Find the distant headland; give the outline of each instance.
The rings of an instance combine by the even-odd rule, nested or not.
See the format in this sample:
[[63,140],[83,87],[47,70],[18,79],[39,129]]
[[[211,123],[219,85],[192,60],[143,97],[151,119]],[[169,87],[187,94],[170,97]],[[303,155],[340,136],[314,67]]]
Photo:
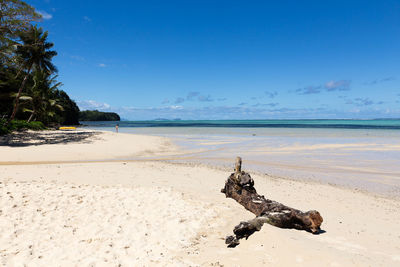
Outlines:
[[87,110],[83,111],[80,111],[79,114],[79,121],[120,121],[120,117],[117,113],[111,112],[103,112],[96,110]]

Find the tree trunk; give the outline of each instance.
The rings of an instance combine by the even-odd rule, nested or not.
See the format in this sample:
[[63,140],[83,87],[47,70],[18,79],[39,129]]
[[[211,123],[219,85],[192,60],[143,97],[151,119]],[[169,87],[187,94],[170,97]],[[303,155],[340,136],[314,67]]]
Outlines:
[[27,80],[29,76],[32,66],[32,64],[31,64],[28,69],[27,73],[24,78],[18,92],[14,106],[13,111],[7,123],[7,124],[11,122],[14,119],[17,112],[19,103],[19,99],[24,88]]
[[228,197],[233,199],[257,216],[256,218],[246,222],[242,222],[234,228],[234,236],[229,236],[225,239],[229,247],[234,247],[238,245],[241,238],[247,238],[256,231],[259,231],[264,223],[267,223],[282,228],[292,228],[300,230],[305,230],[317,235],[320,231],[320,226],[323,220],[318,211],[313,210],[305,212],[289,207],[275,201],[267,199],[264,196],[257,194],[253,180],[248,173],[241,171],[241,159],[239,156],[236,161],[235,172],[231,174],[225,183],[225,187],[220,191]]
[[29,123],[33,118],[35,114],[35,112],[32,112],[27,122]]

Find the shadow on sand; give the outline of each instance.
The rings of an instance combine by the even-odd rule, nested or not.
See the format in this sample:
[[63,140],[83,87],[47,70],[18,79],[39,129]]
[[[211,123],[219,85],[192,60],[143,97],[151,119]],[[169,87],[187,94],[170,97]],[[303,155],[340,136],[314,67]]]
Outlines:
[[89,131],[23,131],[21,132],[15,132],[11,134],[4,136],[0,136],[0,146],[22,147],[25,146],[32,146],[48,144],[58,144],[65,143],[63,144],[72,143],[89,143],[93,142],[93,138],[89,138],[100,134],[95,132]]

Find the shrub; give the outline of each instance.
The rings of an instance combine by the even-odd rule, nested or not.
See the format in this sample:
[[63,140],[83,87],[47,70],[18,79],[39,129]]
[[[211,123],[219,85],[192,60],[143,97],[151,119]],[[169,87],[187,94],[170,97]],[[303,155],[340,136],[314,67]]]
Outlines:
[[6,127],[6,120],[2,119],[0,119],[0,135],[4,135],[9,133],[13,131],[29,130],[42,130],[46,129],[46,128],[42,122],[37,121],[29,122],[22,120],[15,120],[11,121]]
[[30,130],[42,130],[46,129],[42,122],[37,121],[29,122],[22,120],[13,120],[15,121],[11,121],[10,126],[11,130],[16,130],[16,131],[32,129]]
[[0,119],[0,135],[4,135],[9,133],[10,131],[10,129],[9,128],[5,126],[6,120],[4,119]]
[[38,121],[32,121],[34,122],[30,122],[28,125],[28,129],[37,130],[45,130],[46,128],[42,122]]

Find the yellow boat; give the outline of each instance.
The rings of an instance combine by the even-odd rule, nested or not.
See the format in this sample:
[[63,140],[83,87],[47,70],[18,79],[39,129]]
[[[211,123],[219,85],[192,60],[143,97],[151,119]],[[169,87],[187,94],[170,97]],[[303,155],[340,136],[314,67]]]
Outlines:
[[76,127],[59,127],[59,130],[76,130]]

